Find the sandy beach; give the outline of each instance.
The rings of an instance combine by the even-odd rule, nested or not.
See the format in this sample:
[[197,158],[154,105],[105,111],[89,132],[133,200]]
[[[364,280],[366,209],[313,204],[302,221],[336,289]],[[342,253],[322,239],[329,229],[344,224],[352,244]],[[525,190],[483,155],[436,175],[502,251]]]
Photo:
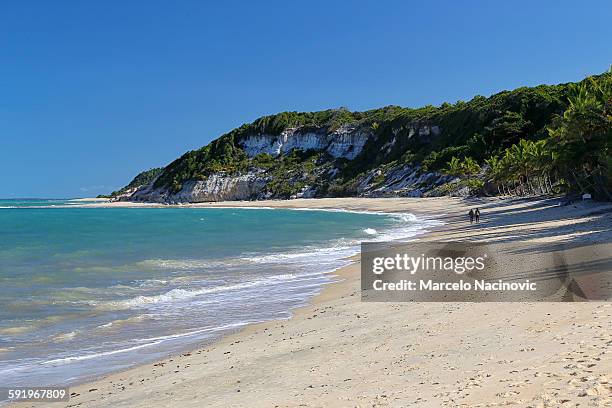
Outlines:
[[[72,396],[68,403],[55,403],[51,406],[84,407],[436,407],[485,407],[510,405],[526,407],[612,406],[612,304],[608,302],[530,303],[368,303],[360,301],[359,260],[356,256],[353,264],[336,272],[337,282],[326,286],[310,305],[296,310],[292,319],[255,324],[215,342],[167,359],[106,376],[96,381],[71,388]],[[510,247],[527,242],[537,249],[520,257],[521,270],[527,271],[550,245],[561,243],[573,246],[612,242],[612,204],[589,203],[559,206],[559,200],[526,200],[434,198],[430,199],[374,199],[340,198],[280,201],[207,203],[189,206],[206,207],[222,206],[304,208],[330,208],[391,212],[406,212],[442,220],[445,224],[419,237],[427,241],[445,241],[502,242]],[[468,208],[481,208],[482,223],[471,226],[466,217]],[[99,202],[88,206],[128,207],[153,206],[149,204]],[[518,267],[510,262],[502,270]]]

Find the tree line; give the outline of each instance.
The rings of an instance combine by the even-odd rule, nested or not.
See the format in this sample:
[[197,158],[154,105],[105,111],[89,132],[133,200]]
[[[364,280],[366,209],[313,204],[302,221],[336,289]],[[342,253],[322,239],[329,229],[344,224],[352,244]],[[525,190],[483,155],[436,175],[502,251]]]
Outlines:
[[547,130],[547,137],[536,140],[522,138],[516,143],[506,148],[502,153],[490,156],[483,161],[482,166],[473,158],[467,155],[462,158],[452,157],[443,171],[447,174],[468,179],[473,178],[484,170],[483,176],[487,182],[494,183],[500,195],[514,195],[518,196],[559,193],[591,194],[600,199],[612,200],[611,188],[612,176],[612,160],[610,154],[610,145],[612,141],[612,68],[606,74],[590,77],[585,81],[569,85],[568,98],[568,107],[562,115],[555,116]]

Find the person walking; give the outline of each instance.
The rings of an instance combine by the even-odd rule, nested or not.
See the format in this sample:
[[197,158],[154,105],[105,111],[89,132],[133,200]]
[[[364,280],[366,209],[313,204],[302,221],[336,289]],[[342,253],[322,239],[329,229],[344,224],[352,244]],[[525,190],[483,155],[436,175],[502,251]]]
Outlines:
[[479,223],[480,221],[480,212],[478,208],[477,208],[474,214],[476,223]]
[[470,223],[471,225],[474,221],[475,214],[473,210],[474,209],[470,209],[469,213],[468,213],[470,221]]

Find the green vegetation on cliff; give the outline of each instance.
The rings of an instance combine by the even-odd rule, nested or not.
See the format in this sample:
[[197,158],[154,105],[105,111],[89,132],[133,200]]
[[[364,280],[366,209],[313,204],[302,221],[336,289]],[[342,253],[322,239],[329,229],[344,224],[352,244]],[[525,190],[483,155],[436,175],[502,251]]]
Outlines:
[[237,142],[242,138],[256,134],[278,135],[287,128],[300,127],[333,131],[345,124],[357,122],[364,117],[364,113],[354,112],[341,108],[341,109],[316,112],[284,112],[274,115],[261,117],[252,123],[243,125],[213,141],[208,145],[196,150],[188,152],[167,166],[164,172],[156,182],[156,186],[161,187],[165,186],[169,187],[174,191],[178,191],[181,187],[183,182],[191,179],[200,180],[215,172],[226,172],[233,173],[246,170],[251,164],[249,159]]
[[[252,170],[263,172],[270,178],[267,192],[274,197],[289,197],[307,185],[317,185],[319,195],[352,195],[365,174],[376,169],[383,171],[374,181],[379,183],[385,178],[384,170],[397,165],[420,166],[421,172],[440,172],[467,179],[471,188],[480,189],[485,181],[494,183],[500,193],[524,194],[569,191],[593,192],[600,196],[608,194],[610,159],[609,148],[611,136],[610,95],[612,73],[608,72],[576,83],[519,88],[498,93],[489,97],[477,96],[471,100],[413,109],[393,106],[362,112],[351,112],[344,108],[313,112],[285,112],[260,118],[233,130],[201,148],[184,154],[165,168],[155,182],[155,187],[177,192],[187,180],[203,180],[213,173],[237,174]],[[254,135],[278,135],[290,128],[323,133],[334,132],[343,126],[367,131],[371,136],[356,159],[334,158],[322,152],[289,153],[276,158],[264,153],[249,159],[239,141]]]
[[98,196],[98,198],[112,198],[126,193],[139,187],[150,183],[160,174],[164,171],[164,168],[152,168],[138,174],[130,183],[119,190],[112,192],[109,196],[103,195]]

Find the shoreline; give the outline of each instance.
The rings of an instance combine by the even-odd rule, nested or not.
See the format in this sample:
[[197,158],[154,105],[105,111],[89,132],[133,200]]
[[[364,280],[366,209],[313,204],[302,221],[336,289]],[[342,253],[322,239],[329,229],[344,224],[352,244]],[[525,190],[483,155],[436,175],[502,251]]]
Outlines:
[[[184,344],[173,352],[159,353],[163,355],[154,359],[148,358],[138,364],[123,368],[111,369],[102,374],[84,376],[75,381],[70,385],[73,387],[97,381],[107,376],[133,368],[138,367],[176,356],[197,346],[214,343],[247,327],[271,321],[280,321],[289,319],[292,317],[271,317],[264,320],[245,323],[217,337]],[[359,214],[375,214],[399,220],[405,219],[397,216],[412,215],[401,212],[390,212],[370,211],[365,209],[359,210],[347,210],[335,206],[324,208],[310,208],[306,206],[287,208],[292,211],[298,211],[345,212]],[[345,266],[341,266],[336,269],[331,269],[324,273],[329,277],[330,282],[321,284],[317,294],[309,296],[305,304],[290,309],[286,312],[292,316],[294,312],[311,304],[314,298],[320,294],[327,286],[336,282],[337,271]],[[273,207],[256,205],[246,206],[241,203],[221,203],[213,207],[221,209],[235,208],[256,209],[285,209],[282,201]],[[98,199],[98,201],[104,201],[95,204],[87,203],[62,207],[58,206],[53,208],[84,208],[117,207],[126,208],[124,206]],[[358,246],[351,246],[350,254],[337,259],[344,265],[354,263],[358,252]],[[372,239],[379,239],[389,234],[396,232],[396,226],[388,230],[381,231]],[[127,203],[129,208],[150,208],[148,204],[132,206],[133,203]],[[419,230],[427,228],[425,224],[417,223]],[[187,208],[187,206],[164,206],[161,208],[171,208],[180,207]],[[88,198],[84,198],[80,201],[92,201]],[[415,234],[421,235],[423,231],[419,231]]]
[[[426,381],[404,393],[390,392],[398,381],[368,381],[363,377],[361,383],[351,384],[356,374],[348,374],[341,380],[337,372],[328,373],[328,382],[334,386],[335,392],[309,384],[303,387],[312,370],[319,371],[327,359],[335,360],[337,353],[350,354],[349,365],[353,365],[351,372],[359,371],[360,365],[354,366],[355,362],[376,364],[362,355],[360,349],[371,347],[371,343],[354,340],[360,334],[371,339],[372,334],[381,332],[396,341],[399,334],[385,324],[383,329],[367,315],[415,308],[426,315],[435,316],[445,324],[452,324],[444,315],[457,309],[488,311],[485,316],[496,308],[490,304],[371,304],[359,302],[359,255],[354,255],[349,265],[330,273],[341,279],[324,286],[306,305],[293,310],[291,318],[251,324],[219,339],[157,362],[140,365],[74,386],[71,391],[77,393],[67,406],[135,406],[150,407],[165,406],[163,400],[179,398],[183,406],[216,405],[243,405],[257,394],[257,402],[250,406],[297,406],[342,406],[376,400],[382,406],[407,403],[422,406],[454,405],[444,389],[455,384],[441,380],[426,387]],[[610,205],[590,203],[569,208],[554,206],[554,200],[507,200],[491,199],[465,200],[444,198],[436,199],[330,199],[200,204],[176,207],[256,207],[330,209],[334,206],[349,210],[403,212],[442,218],[446,224],[417,235],[423,241],[462,239],[486,241],[509,235],[504,229],[523,229],[525,222],[516,222],[511,226],[487,225],[487,218],[511,212],[517,217],[538,219],[540,210],[565,214],[566,219],[557,216],[543,222],[539,229],[557,228],[566,234],[536,234],[528,238],[536,242],[554,242],[564,239],[589,241],[589,227],[597,216],[588,214],[610,209]],[[306,376],[289,382],[265,374],[262,380],[255,363],[263,361],[266,368],[290,373],[296,370]],[[468,206],[483,207],[483,228],[466,230],[464,215]],[[524,398],[519,399],[510,389],[508,396],[482,396],[476,401],[470,392],[464,398],[470,403],[487,401],[492,398],[503,401],[525,402]],[[289,353],[309,356],[304,361],[292,362],[286,350],[278,356],[273,350],[275,343],[289,348]],[[536,309],[572,311],[566,304],[531,305]],[[87,207],[151,207],[147,205],[98,203],[83,205]],[[419,331],[419,326],[428,325],[422,321],[411,328],[419,333],[413,340],[423,346],[422,339],[428,331]],[[584,313],[597,310],[606,305],[586,303],[577,307]],[[439,343],[437,350],[447,355],[453,352],[442,338],[435,341]],[[387,361],[387,365],[364,372],[381,374],[396,367]],[[306,326],[326,335],[318,340],[301,326]],[[597,238],[610,243],[610,227],[608,219],[606,235]],[[321,345],[330,336],[335,345],[327,350]],[[347,327],[337,333],[328,333],[338,325]],[[593,389],[606,388],[608,383],[600,381]],[[494,337],[496,333],[486,326],[482,328]],[[201,382],[211,378],[213,384],[204,386]],[[606,402],[598,394],[590,397]],[[417,366],[408,373],[418,374]],[[610,308],[605,307],[604,314],[610,315]],[[340,365],[330,371],[343,371]],[[348,323],[345,313],[353,314]],[[330,318],[332,323],[318,324]],[[491,236],[490,228],[499,232]],[[342,343],[348,350],[337,348]],[[300,333],[291,337],[288,332]],[[391,356],[406,355],[395,352]],[[519,308],[530,308],[522,303]],[[462,390],[476,387],[467,385]],[[535,391],[530,384],[531,395]],[[535,399],[544,397],[529,395]],[[339,318],[331,318],[335,313]]]
[[[354,209],[346,209],[331,205],[320,207],[286,205],[295,200],[246,201],[184,204],[168,204],[129,202],[111,202],[103,198],[81,198],[70,201],[83,201],[88,203],[55,208],[168,208],[197,209],[208,208],[227,209],[231,208],[240,209],[285,209],[299,211],[319,211],[342,212],[385,215],[389,216],[404,215],[415,215],[401,211],[392,211],[386,212],[369,210],[367,206],[360,206]],[[330,282],[322,284],[318,293],[313,296],[304,304],[288,311],[292,315],[287,318],[278,318],[245,324],[219,337],[203,340],[199,343],[186,344],[178,351],[166,355],[158,359],[137,364],[127,368],[111,370],[104,374],[91,377],[87,377],[72,384],[71,388],[95,383],[109,376],[152,364],[161,362],[176,358],[197,348],[221,342],[228,337],[239,335],[248,328],[273,322],[292,320],[299,311],[316,303],[316,299],[320,296],[331,286],[338,284],[343,280],[341,276],[345,274],[344,270],[359,263],[359,254],[356,253],[341,259],[349,264],[325,273],[330,277]],[[410,239],[423,236],[431,231],[442,227],[443,221],[434,225],[422,227],[415,235],[406,238]],[[439,218],[431,219],[426,220],[437,222]],[[307,199],[308,205],[313,200]],[[266,205],[259,205],[262,201]]]

